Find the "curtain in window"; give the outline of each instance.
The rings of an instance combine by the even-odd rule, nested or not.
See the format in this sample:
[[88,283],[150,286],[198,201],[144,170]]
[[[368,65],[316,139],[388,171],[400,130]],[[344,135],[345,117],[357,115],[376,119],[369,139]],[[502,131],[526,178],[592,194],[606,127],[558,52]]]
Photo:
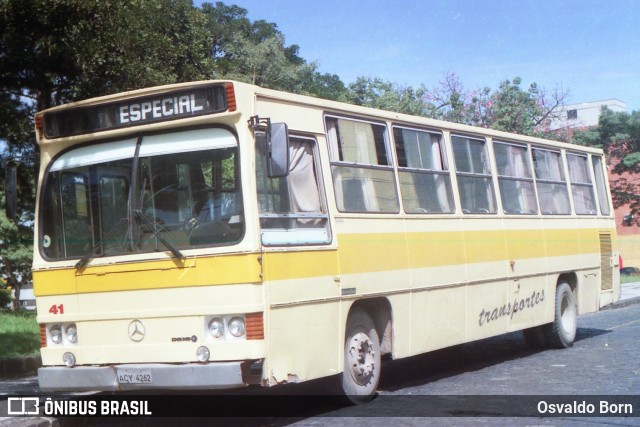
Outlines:
[[337,207],[340,211],[353,212],[398,212],[398,201],[395,185],[393,172],[386,162],[387,157],[383,138],[384,126],[350,120],[328,118],[327,123],[327,134],[332,164],[332,170]]
[[464,213],[496,213],[496,209],[491,176],[491,171],[485,141],[458,136],[452,136],[455,164],[458,177],[458,185],[462,207]]
[[521,214],[534,214],[538,212],[537,203],[533,186],[533,181],[529,163],[527,147],[496,143],[494,146],[498,170],[500,189],[503,201],[503,207],[506,213]]
[[410,213],[447,213],[452,211],[450,200],[450,183],[448,174],[433,173],[445,171],[441,149],[441,135],[416,130],[396,128],[394,132],[398,152],[402,153],[403,157],[399,162],[399,166],[415,169],[420,169],[424,171],[406,171],[400,170],[400,178],[403,201],[406,211]]
[[291,207],[292,212],[299,213],[305,213],[310,212],[321,213],[320,196],[313,164],[313,151],[311,143],[293,140],[289,142],[290,162],[288,181]]
[[560,153],[543,150],[533,149],[535,164],[536,178],[538,179],[537,186],[540,205],[543,214],[570,214],[570,208],[567,185],[564,178]]

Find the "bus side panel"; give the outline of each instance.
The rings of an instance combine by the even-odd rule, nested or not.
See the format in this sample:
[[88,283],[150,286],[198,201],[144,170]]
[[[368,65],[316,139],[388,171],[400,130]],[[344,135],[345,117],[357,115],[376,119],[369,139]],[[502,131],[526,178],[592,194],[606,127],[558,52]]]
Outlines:
[[[555,314],[555,292],[557,275],[548,275],[541,272],[539,276],[522,278],[511,281],[509,285],[510,289],[507,302],[507,316],[509,320],[508,330],[509,332],[521,330],[535,326],[552,322]],[[539,260],[544,266],[544,260]]]
[[410,284],[410,275],[406,236],[403,219],[383,219],[379,218],[355,219],[342,218],[337,220],[338,236],[338,252],[339,258],[341,287],[344,294],[357,295],[376,294],[381,292],[408,291]]
[[339,343],[340,313],[337,255],[335,250],[312,250],[296,251],[283,250],[263,253],[263,270],[270,308],[267,321],[268,355],[263,372],[263,379],[270,385],[282,383],[303,381],[339,373],[343,367],[338,356],[342,351]]
[[[468,323],[467,298],[467,287],[463,285],[423,291],[414,292],[411,297],[412,306],[411,315],[411,354],[416,354],[434,350],[458,344],[464,342],[466,337],[466,327]],[[397,324],[403,313],[394,306],[395,317],[394,322],[394,331],[406,329]],[[394,350],[394,357],[402,357],[410,354],[397,354],[397,345],[400,341],[399,337],[395,335]]]
[[580,257],[581,249],[579,232],[576,228],[575,220],[568,218],[555,221],[548,221],[544,223],[544,234],[545,248],[547,255],[547,271],[552,272],[570,272],[582,268]]
[[[269,340],[268,358],[263,374],[269,385],[273,385],[291,382],[299,382],[336,374],[342,372],[342,364],[339,356],[342,352],[342,347],[339,342],[339,333],[340,305],[337,300],[328,303],[320,304],[307,304],[272,308],[269,315],[269,324],[268,328]],[[269,286],[278,286],[274,282]]]

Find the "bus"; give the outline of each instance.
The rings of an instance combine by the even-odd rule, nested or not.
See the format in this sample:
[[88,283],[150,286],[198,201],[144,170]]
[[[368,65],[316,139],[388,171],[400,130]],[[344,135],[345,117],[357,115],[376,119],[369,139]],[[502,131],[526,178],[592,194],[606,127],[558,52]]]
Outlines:
[[37,198],[33,271],[43,366],[37,373],[43,391],[187,389],[225,389],[251,385],[272,386],[334,376],[342,394],[356,404],[374,397],[384,360],[397,359],[519,330],[531,346],[564,348],[575,342],[578,314],[594,312],[620,298],[615,225],[604,156],[599,149],[389,112],[262,88],[240,82],[219,80],[154,87],[72,103],[37,113],[36,131],[42,157]]

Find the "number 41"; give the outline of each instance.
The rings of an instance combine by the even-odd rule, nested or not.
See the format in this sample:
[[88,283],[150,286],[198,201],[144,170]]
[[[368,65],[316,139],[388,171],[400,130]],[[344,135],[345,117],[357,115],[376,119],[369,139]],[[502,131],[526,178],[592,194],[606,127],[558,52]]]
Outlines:
[[60,314],[64,314],[64,305],[62,304],[58,304],[60,305],[52,305],[49,310],[49,313],[51,313],[55,315]]

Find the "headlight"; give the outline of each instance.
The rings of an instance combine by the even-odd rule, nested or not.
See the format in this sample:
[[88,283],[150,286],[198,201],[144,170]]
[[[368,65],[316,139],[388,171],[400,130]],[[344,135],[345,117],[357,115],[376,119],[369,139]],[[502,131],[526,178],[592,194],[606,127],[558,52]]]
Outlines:
[[209,323],[209,331],[214,338],[219,338],[223,336],[224,334],[224,324],[222,319],[218,318],[213,318]]
[[72,367],[75,366],[76,362],[76,359],[73,353],[67,352],[63,354],[63,360],[64,364],[68,367]]
[[197,356],[197,360],[201,362],[205,362],[209,360],[210,354],[210,353],[207,347],[203,346],[202,346],[197,349],[196,356]]
[[75,324],[70,324],[65,328],[66,336],[67,340],[71,343],[76,343],[77,341],[77,329]]
[[245,324],[244,319],[243,319],[239,317],[235,317],[230,320],[228,327],[229,325],[229,331],[232,335],[236,337],[240,337],[244,335],[245,331]]
[[49,335],[52,342],[56,344],[60,344],[62,341],[62,330],[60,325],[52,325],[49,330]]

